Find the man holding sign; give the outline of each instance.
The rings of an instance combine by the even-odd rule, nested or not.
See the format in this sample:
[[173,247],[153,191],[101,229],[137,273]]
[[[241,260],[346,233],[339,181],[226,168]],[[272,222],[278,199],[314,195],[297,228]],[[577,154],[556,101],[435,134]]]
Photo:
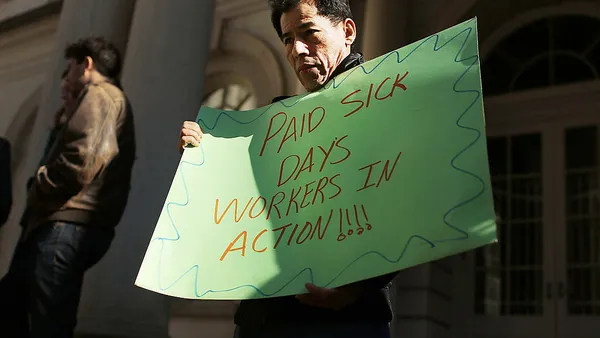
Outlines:
[[[331,289],[318,287],[312,284],[306,284],[307,293],[295,296],[248,300],[242,301],[235,316],[236,330],[236,337],[244,338],[253,337],[389,337],[389,326],[392,316],[385,290],[395,274],[394,273]],[[356,26],[347,0],[270,0],[272,23],[284,46],[287,59],[305,89],[310,92],[321,89],[330,79],[364,62],[362,55],[351,50],[357,34]],[[178,145],[180,152],[188,145],[198,146],[203,134],[197,122],[187,121],[183,124]],[[273,102],[285,99],[285,97],[277,97]]]

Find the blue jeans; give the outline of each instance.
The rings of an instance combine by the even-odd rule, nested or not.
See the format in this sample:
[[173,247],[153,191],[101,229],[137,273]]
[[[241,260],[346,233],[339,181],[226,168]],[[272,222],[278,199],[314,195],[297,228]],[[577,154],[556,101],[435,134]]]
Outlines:
[[114,236],[114,229],[88,227],[62,222],[49,222],[36,229],[17,245],[9,271],[0,281],[0,302],[3,315],[0,318],[0,329],[7,337],[22,338],[68,338],[73,337],[82,285],[85,271],[97,263],[106,253]]
[[354,337],[367,338],[390,338],[390,330],[389,323],[385,322],[378,323],[372,322],[366,322],[362,323],[335,324],[325,325],[327,324],[299,324],[271,326],[267,326],[256,329],[251,329],[237,326],[235,330],[234,338],[350,338]]

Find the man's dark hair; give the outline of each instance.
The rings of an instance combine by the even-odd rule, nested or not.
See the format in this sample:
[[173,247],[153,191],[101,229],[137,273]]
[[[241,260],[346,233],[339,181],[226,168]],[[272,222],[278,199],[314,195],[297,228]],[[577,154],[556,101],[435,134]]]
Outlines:
[[[330,19],[333,24],[338,24],[346,19],[353,19],[351,9],[348,0],[312,0],[317,9],[317,13]],[[301,0],[269,0],[269,4],[271,9],[271,21],[280,39],[282,36],[282,30],[280,20],[283,13],[287,12],[297,7]]]
[[80,63],[84,61],[86,57],[90,57],[94,62],[96,70],[101,74],[111,79],[117,80],[121,72],[122,64],[121,54],[115,46],[102,37],[92,36],[91,37],[83,38],[68,46],[65,50],[65,58],[68,59],[73,58],[76,62]]

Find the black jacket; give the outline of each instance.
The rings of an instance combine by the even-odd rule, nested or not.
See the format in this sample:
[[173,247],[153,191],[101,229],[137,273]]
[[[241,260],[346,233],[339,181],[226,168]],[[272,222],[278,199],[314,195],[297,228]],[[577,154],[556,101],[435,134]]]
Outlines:
[[[235,315],[235,323],[241,327],[248,328],[266,325],[271,326],[297,322],[317,324],[321,323],[374,322],[391,322],[392,316],[387,289],[396,272],[359,282],[364,290],[363,294],[355,303],[340,311],[336,311],[304,305],[293,296],[248,300],[242,301]],[[364,62],[362,55],[358,53],[351,53],[336,69],[330,79]],[[286,95],[274,98],[273,102],[285,99]]]
[[12,191],[11,168],[11,149],[10,144],[5,138],[0,138],[0,226],[6,223],[9,216],[12,204]]

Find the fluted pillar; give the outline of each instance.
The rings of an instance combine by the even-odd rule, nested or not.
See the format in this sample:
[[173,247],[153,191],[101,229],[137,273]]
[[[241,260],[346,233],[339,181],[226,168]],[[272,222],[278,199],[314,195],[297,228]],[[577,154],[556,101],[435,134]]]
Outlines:
[[124,89],[132,104],[135,120],[137,147],[137,159],[135,163],[131,193],[125,214],[117,230],[116,237],[108,254],[88,276],[86,282],[85,306],[80,311],[79,332],[104,337],[151,338],[166,338],[168,328],[168,305],[164,296],[134,286],[135,279],[178,164],[179,156],[176,146],[180,126],[184,120],[194,120],[202,102],[204,72],[209,55],[211,30],[215,0],[137,0],[122,80]]
[[409,43],[408,22],[408,17],[410,0],[366,0],[363,27],[362,32],[362,37],[359,37],[364,55],[367,60],[372,59],[390,51],[397,49]]

